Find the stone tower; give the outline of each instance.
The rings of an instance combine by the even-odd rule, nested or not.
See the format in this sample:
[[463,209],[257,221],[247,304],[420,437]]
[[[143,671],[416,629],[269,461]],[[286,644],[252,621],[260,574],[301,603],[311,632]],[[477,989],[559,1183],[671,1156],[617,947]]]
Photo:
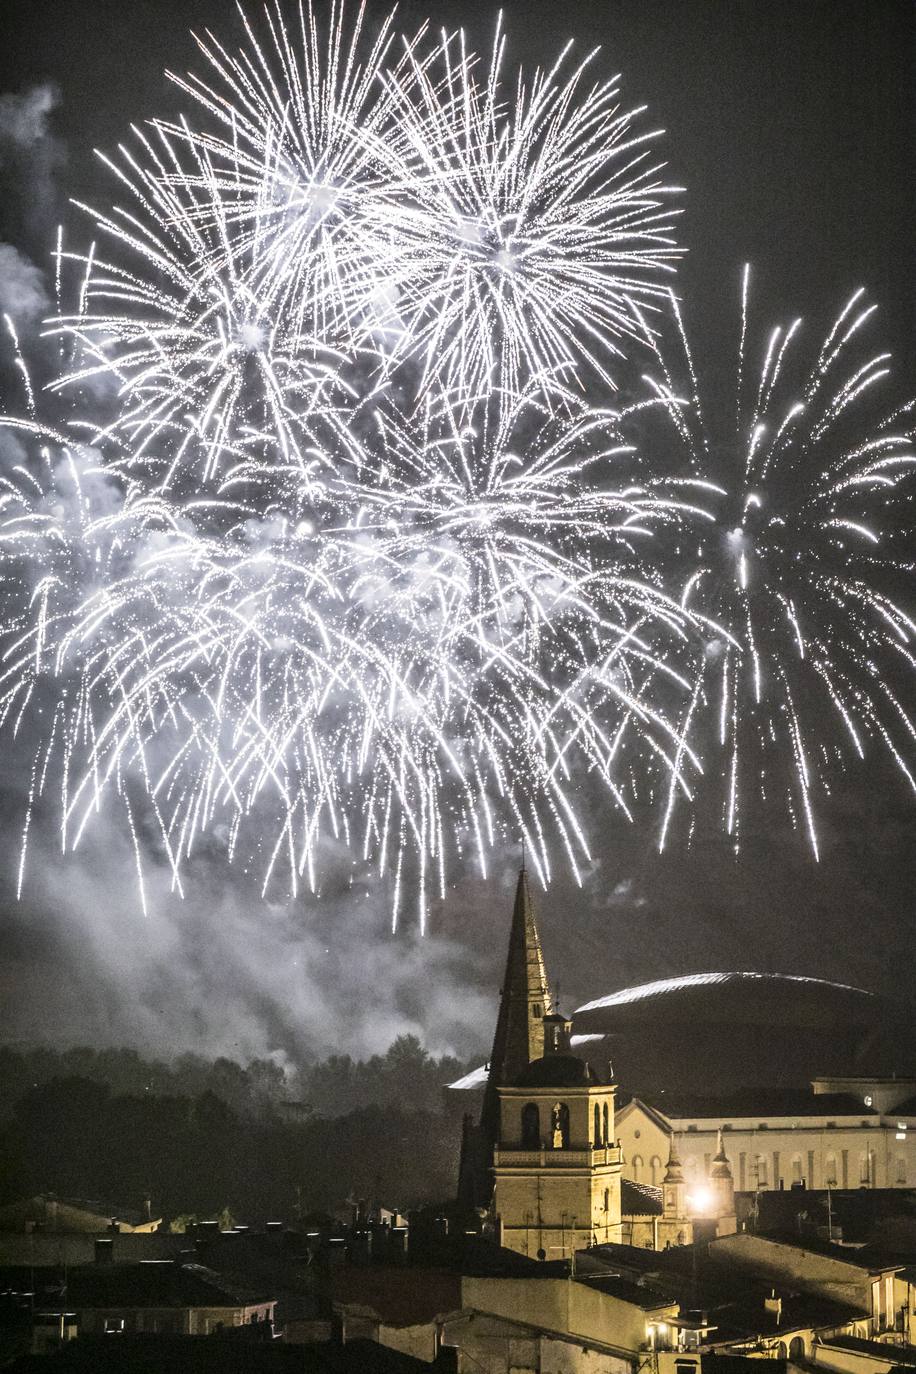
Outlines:
[[547,1015],[544,1055],[532,1060],[511,1082],[498,1088],[500,1112],[498,1136],[493,1156],[494,1202],[502,1245],[532,1258],[553,1260],[572,1256],[577,1248],[621,1240],[621,1155],[614,1136],[614,1098],[616,1089],[609,1076],[571,1053],[569,1043],[570,1022],[558,1014]]
[[673,1134],[670,1139],[669,1154],[666,1170],[662,1183],[662,1196],[663,1212],[657,1227],[657,1247],[663,1249],[690,1243],[693,1238],[693,1226],[688,1214],[687,1187]]
[[492,1194],[492,1159],[499,1126],[499,1088],[513,1081],[532,1060],[540,1058],[544,1051],[544,1017],[550,1015],[552,1007],[540,940],[529,889],[527,872],[523,866],[519,873],[511,922],[507,960],[500,995],[500,1002],[480,1120],[476,1126],[466,1119],[462,1145],[458,1199],[466,1206],[487,1206]]
[[717,1139],[717,1152],[710,1167],[709,1186],[712,1200],[710,1212],[717,1219],[717,1235],[732,1234],[737,1228],[735,1213],[734,1182],[729,1161],[724,1148],[723,1133],[720,1128]]

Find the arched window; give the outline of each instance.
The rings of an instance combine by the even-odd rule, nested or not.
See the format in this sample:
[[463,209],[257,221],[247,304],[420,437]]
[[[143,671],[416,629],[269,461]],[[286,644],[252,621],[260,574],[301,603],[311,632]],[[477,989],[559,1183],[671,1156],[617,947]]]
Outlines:
[[790,1341],[788,1354],[790,1359],[794,1361],[799,1361],[805,1359],[805,1345],[804,1338],[800,1336],[793,1336]]
[[661,1183],[662,1167],[660,1157],[656,1155],[652,1157],[649,1164],[650,1182],[653,1186],[657,1186]]
[[552,1112],[552,1145],[555,1149],[560,1148],[565,1149],[569,1148],[569,1109],[567,1104],[558,1102],[554,1106]]
[[825,1174],[824,1179],[825,1186],[832,1187],[836,1187],[838,1182],[837,1167],[837,1156],[833,1153],[826,1155],[824,1167]]
[[637,1154],[632,1158],[632,1173],[634,1182],[641,1182],[641,1173],[643,1166],[643,1160],[641,1156]]
[[797,1154],[793,1156],[791,1165],[792,1175],[791,1182],[799,1184],[802,1182],[803,1174],[802,1175],[803,1164],[801,1155]]
[[777,1357],[784,1360],[788,1357],[788,1349],[785,1341],[779,1340],[777,1347]]
[[868,1151],[860,1153],[859,1160],[860,1185],[869,1185],[871,1181],[870,1160]]
[[598,1148],[601,1144],[601,1117],[599,1104],[596,1102],[594,1105],[593,1148]]
[[907,1180],[906,1158],[902,1156],[898,1156],[897,1163],[897,1184],[906,1184]]
[[539,1149],[541,1144],[539,1110],[536,1103],[527,1103],[522,1110],[521,1122],[522,1138],[522,1147],[526,1149]]
[[607,1102],[603,1106],[603,1142],[606,1147],[609,1143],[609,1108]]
[[754,1169],[754,1178],[757,1188],[762,1189],[767,1187],[767,1161],[764,1155],[758,1154],[755,1156]]

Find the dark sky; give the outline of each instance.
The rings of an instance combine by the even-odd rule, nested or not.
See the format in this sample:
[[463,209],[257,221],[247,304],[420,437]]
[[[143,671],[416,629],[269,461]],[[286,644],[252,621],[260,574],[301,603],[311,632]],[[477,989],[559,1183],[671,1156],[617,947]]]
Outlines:
[[[801,313],[824,325],[853,288],[864,283],[881,305],[880,340],[894,351],[901,374],[916,381],[916,294],[913,253],[916,200],[916,9],[911,0],[580,0],[528,0],[503,7],[512,60],[549,60],[570,36],[583,50],[601,44],[603,71],[624,73],[624,99],[649,106],[652,120],[667,130],[664,147],[673,179],[688,188],[679,233],[689,252],[679,274],[695,334],[712,362],[731,358],[739,264],[751,260],[768,319]],[[364,1049],[386,1044],[401,1025],[425,1031],[432,1047],[470,1051],[489,1037],[513,875],[508,868],[489,888],[465,879],[433,916],[431,937],[388,936],[386,897],[374,889],[312,907],[266,907],[214,864],[194,873],[185,904],[158,892],[149,919],[140,918],[131,899],[130,857],[115,827],[77,860],[56,860],[51,843],[22,904],[12,904],[8,877],[0,883],[3,963],[0,1034],[38,1038],[130,1040],[147,1047],[292,1052],[310,1046]],[[832,977],[903,996],[913,996],[914,818],[900,783],[879,766],[849,775],[822,810],[823,860],[817,866],[778,815],[749,835],[738,860],[712,826],[701,825],[689,853],[681,844],[658,860],[652,824],[625,827],[598,811],[591,818],[600,858],[581,891],[561,878],[540,901],[546,950],[567,1006],[631,982],[707,968],[754,968]],[[130,122],[177,109],[175,92],[161,73],[196,61],[187,28],[212,26],[230,39],[239,31],[233,3],[219,0],[1,0],[0,91],[19,92],[51,82],[60,96],[40,161],[4,169],[0,237],[41,262],[59,216],[78,226],[68,195],[103,203],[110,187],[91,150],[114,147]],[[478,2],[430,7],[401,6],[405,29],[427,11],[437,25],[465,23],[483,45],[496,12]],[[15,850],[17,778],[7,778],[4,815]]]

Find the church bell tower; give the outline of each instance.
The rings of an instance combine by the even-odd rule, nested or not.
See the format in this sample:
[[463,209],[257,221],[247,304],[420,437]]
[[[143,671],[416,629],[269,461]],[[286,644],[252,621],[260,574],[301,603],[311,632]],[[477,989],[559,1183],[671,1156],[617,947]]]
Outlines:
[[544,1023],[553,1011],[539,935],[529,888],[527,871],[523,866],[519,873],[512,915],[507,959],[500,994],[500,1002],[479,1125],[465,1124],[459,1182],[459,1199],[466,1207],[487,1205],[492,1195],[492,1162],[499,1126],[499,1088],[512,1082],[532,1061],[544,1054]]

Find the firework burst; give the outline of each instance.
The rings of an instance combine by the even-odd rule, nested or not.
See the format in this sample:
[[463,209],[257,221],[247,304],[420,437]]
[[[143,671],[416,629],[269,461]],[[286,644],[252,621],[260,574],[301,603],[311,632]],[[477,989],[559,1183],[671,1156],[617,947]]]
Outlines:
[[705,659],[686,725],[699,736],[712,716],[720,766],[704,747],[711,773],[724,782],[724,823],[737,845],[741,814],[752,796],[783,803],[818,855],[814,794],[829,790],[831,775],[851,757],[864,758],[870,745],[887,751],[910,788],[916,789],[912,759],[916,733],[907,700],[911,694],[916,626],[903,605],[914,569],[908,517],[916,456],[913,403],[880,409],[875,399],[890,383],[890,354],[867,347],[867,330],[876,308],[859,289],[846,304],[819,349],[805,361],[802,320],[774,328],[757,346],[749,329],[749,268],[742,278],[740,339],[734,417],[720,442],[704,420],[694,368],[677,307],[690,404],[676,399],[671,369],[652,382],[687,453],[690,467],[709,480],[718,516],[714,535],[700,540],[697,563],[687,575],[682,605],[702,609],[728,632],[707,639]]

